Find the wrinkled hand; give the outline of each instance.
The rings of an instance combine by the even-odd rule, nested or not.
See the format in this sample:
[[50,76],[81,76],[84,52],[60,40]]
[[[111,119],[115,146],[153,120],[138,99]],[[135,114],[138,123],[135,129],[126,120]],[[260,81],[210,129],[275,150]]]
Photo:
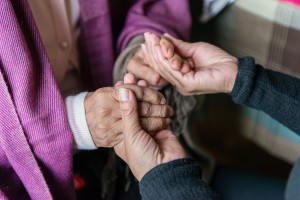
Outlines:
[[151,37],[152,43],[146,44],[150,46],[147,49],[148,53],[154,57],[156,61],[161,64],[154,69],[161,74],[164,78],[177,87],[178,90],[184,95],[190,95],[210,93],[221,93],[219,92],[229,93],[233,88],[237,73],[237,59],[219,48],[210,44],[202,42],[194,43],[187,43],[180,40],[176,39],[166,33],[164,36],[168,38],[173,43],[175,48],[179,55],[191,59],[195,65],[195,69],[185,74],[171,67],[168,59],[164,57],[162,50],[160,45],[155,44],[155,40]]
[[165,105],[166,101],[162,94],[152,89],[135,85],[123,85],[119,86],[102,88],[88,94],[84,100],[87,124],[94,142],[97,147],[112,147],[121,142],[122,138],[122,133],[124,126],[123,124],[119,106],[119,88],[127,88],[135,92],[136,95],[139,102],[138,103],[141,126],[146,130],[151,132],[163,129],[169,125],[170,119],[174,112],[170,106]]
[[177,159],[185,158],[186,154],[184,150],[178,141],[175,135],[168,129],[164,129],[159,131],[155,133],[151,133],[145,130],[141,127],[139,123],[139,119],[138,108],[134,92],[123,88],[119,90],[120,106],[124,128],[123,137],[123,141],[114,147],[116,152],[129,166],[135,177],[140,181],[145,174],[150,170],[160,164],[168,162]]
[[127,67],[127,71],[133,74],[139,79],[141,79],[147,81],[150,85],[155,86],[165,87],[168,83],[167,81],[161,78],[161,76],[152,68],[148,66],[152,65],[143,58],[145,58],[141,49],[139,49],[128,62]]

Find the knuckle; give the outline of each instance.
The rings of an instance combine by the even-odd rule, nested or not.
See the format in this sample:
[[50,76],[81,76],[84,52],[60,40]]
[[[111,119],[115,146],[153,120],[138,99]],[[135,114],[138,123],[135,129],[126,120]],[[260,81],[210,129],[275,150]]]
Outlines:
[[160,111],[160,116],[162,117],[166,117],[168,112],[168,107],[167,106],[163,106],[161,110]]
[[162,94],[157,91],[154,90],[153,93],[153,98],[154,102],[159,103],[160,103],[160,101],[164,98]]
[[145,113],[143,114],[147,117],[151,116],[153,113],[152,107],[148,102],[144,102],[143,106],[144,104]]
[[98,116],[103,116],[101,117],[109,115],[111,112],[111,110],[107,108],[101,107],[102,108],[98,108],[97,113]]
[[122,109],[122,114],[126,116],[128,116],[132,115],[135,111],[135,109],[130,105],[126,105],[128,106],[124,106],[120,109]]
[[106,137],[106,133],[108,132],[110,128],[108,124],[104,124],[100,123],[96,126],[98,127],[96,128],[98,133],[100,134],[97,136],[103,136],[100,138],[104,137],[105,138]]
[[142,118],[141,121],[141,125],[144,130],[149,131],[153,129],[154,125],[154,123],[148,118]]
[[157,119],[159,120],[155,120],[153,123],[155,124],[153,126],[157,128],[157,129],[160,128],[164,127],[164,119]]

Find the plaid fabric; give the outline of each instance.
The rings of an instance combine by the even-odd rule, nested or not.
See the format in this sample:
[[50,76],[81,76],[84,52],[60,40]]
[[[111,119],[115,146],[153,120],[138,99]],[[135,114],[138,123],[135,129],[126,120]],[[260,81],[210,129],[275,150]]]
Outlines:
[[[261,64],[265,67],[273,70],[278,71],[300,78],[300,53],[299,49],[300,43],[300,7],[295,4],[270,0],[238,0],[221,14],[216,20],[216,44],[237,57],[247,56],[248,55],[256,58],[256,62]],[[300,137],[264,113],[250,108],[243,107],[242,112],[243,114],[241,119],[243,128],[241,132],[246,136],[274,155],[291,163],[294,163],[300,155]]]

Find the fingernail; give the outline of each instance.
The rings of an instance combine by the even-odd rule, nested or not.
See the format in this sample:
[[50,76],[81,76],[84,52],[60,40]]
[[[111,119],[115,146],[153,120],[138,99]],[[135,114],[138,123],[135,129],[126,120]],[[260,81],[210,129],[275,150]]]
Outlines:
[[116,86],[120,86],[124,84],[124,82],[123,81],[119,81],[114,85]]
[[128,101],[129,99],[129,90],[124,88],[120,88],[119,91],[119,100],[122,101]]
[[161,100],[160,104],[166,104],[166,99],[163,97]]

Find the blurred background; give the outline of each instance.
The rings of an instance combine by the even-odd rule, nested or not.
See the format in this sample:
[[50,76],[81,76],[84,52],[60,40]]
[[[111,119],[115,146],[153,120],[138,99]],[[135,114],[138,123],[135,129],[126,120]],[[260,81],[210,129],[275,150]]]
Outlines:
[[[246,107],[234,104],[229,95],[222,94],[204,95],[197,96],[198,102],[197,108],[190,117],[190,135],[183,137],[192,155],[197,158],[204,168],[204,178],[213,185],[216,190],[226,199],[247,199],[247,195],[251,193],[250,184],[263,195],[254,199],[283,199],[284,187],[292,166],[300,155],[300,137],[262,112]],[[217,45],[231,54],[238,57],[251,56],[255,58],[257,62],[267,68],[285,73],[300,78],[300,53],[299,49],[300,43],[300,4],[296,2],[269,0],[244,0],[228,1],[224,0],[203,2],[198,0],[190,0],[193,22],[191,41],[204,41]],[[232,192],[241,193],[235,197],[227,198],[226,194]],[[274,195],[268,196],[270,180],[273,188],[269,191]],[[233,181],[237,181],[239,186],[234,185]]]

